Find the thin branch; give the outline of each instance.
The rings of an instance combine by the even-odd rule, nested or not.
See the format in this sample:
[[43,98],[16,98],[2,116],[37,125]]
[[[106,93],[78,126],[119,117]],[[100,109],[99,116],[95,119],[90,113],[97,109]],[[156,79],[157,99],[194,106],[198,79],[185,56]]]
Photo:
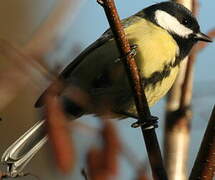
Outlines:
[[[130,53],[131,49],[127,38],[121,24],[120,19],[118,14],[113,0],[99,0],[98,2],[102,5],[104,9],[112,31],[114,35],[121,57],[124,57],[124,64],[128,77],[130,85],[133,91],[134,98],[136,107],[138,114],[140,123],[150,122],[151,115],[146,98],[144,91],[143,85],[136,63],[134,59]],[[160,149],[154,128],[146,130],[141,125],[142,132],[144,137],[147,150],[154,178],[155,179],[167,179],[166,172],[164,168],[162,159]]]
[[[170,145],[171,147],[174,140],[174,144],[175,143],[182,140],[184,145],[184,152],[188,153],[186,148],[185,147],[186,143],[188,146],[189,140],[188,135],[190,127],[190,121],[192,117],[192,113],[189,107],[190,107],[191,104],[193,83],[193,72],[194,66],[198,53],[204,49],[207,45],[209,43],[199,42],[193,49],[188,59],[187,65],[185,71],[184,79],[181,85],[181,93],[178,94],[179,98],[180,97],[179,107],[170,111],[167,112],[166,122],[166,134],[169,134],[169,139],[165,141],[165,155],[168,156],[168,154],[172,154],[171,149],[175,149],[173,148],[166,149]],[[170,158],[169,161],[167,158],[166,162],[170,163],[168,166],[169,171],[174,172],[174,171],[169,169],[174,169],[173,162],[177,162]],[[198,3],[197,0],[193,0],[193,4],[195,4],[195,9],[193,6],[193,11],[197,14]],[[208,34],[211,38],[215,38],[215,30],[211,30]],[[177,170],[177,172],[181,172],[185,170],[184,166],[182,164],[181,167],[181,171]],[[183,156],[183,158],[181,156],[179,162],[183,162],[180,160],[183,159],[186,161],[186,156]],[[174,95],[170,98],[174,99],[178,99],[174,97],[176,95],[173,91]],[[174,104],[171,100],[168,104]],[[178,151],[181,155],[182,150],[181,148],[180,152]],[[182,144],[180,146],[182,149]],[[178,132],[178,136],[176,135]],[[179,176],[178,174],[175,176]]]
[[[165,159],[165,163],[167,168],[168,174],[171,179],[178,179],[183,180],[187,179],[186,174],[188,154],[189,143],[190,137],[190,121],[192,113],[189,108],[192,96],[193,68],[193,60],[194,56],[189,57],[185,58],[180,66],[180,71],[176,80],[169,94],[167,102],[166,114],[165,125],[164,153]],[[192,11],[196,15],[198,11],[198,0],[174,0],[177,2],[182,4]]]
[[190,106],[192,97],[193,84],[193,80],[194,64],[197,55],[196,51],[193,51],[188,58],[187,66],[186,67],[184,79],[182,84],[181,91],[179,110],[182,111],[189,111],[189,109],[188,107]]
[[198,16],[199,10],[199,1],[197,0],[192,0],[192,4],[191,8],[192,6],[191,10],[192,8],[192,13],[196,16]]
[[213,111],[210,118],[204,137],[199,151],[193,167],[191,173],[189,180],[195,180],[199,179],[200,180],[212,180],[215,175],[215,107],[214,105]]
[[[196,47],[194,47],[194,49],[191,53],[188,58],[188,61],[186,67],[185,74],[181,90],[181,94],[180,101],[179,109],[182,110],[182,109],[186,111],[187,107],[189,107],[191,103],[192,96],[193,82],[193,78],[194,64],[197,54]],[[197,16],[199,11],[199,1],[197,0],[192,0],[192,4],[191,9],[194,16]]]

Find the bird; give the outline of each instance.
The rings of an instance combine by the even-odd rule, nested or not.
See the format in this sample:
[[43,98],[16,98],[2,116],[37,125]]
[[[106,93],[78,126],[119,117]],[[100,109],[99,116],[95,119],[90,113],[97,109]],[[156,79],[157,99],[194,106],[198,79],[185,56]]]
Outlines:
[[[194,45],[199,41],[204,41],[211,42],[210,38],[206,35],[201,33],[199,25],[196,19],[189,10],[182,5],[174,2],[167,1],[155,4],[146,8],[126,19],[122,20],[123,27],[130,44],[136,46],[136,54],[135,59],[142,78],[142,81],[149,106],[153,106],[158,101],[168,92],[176,78],[182,61],[188,54]],[[66,96],[72,93],[68,85],[72,84],[88,93],[92,100],[92,104],[99,106],[103,104],[107,100],[111,112],[115,113],[120,118],[129,116],[137,117],[136,109],[132,93],[123,64],[123,57],[120,61],[120,55],[115,42],[114,37],[110,29],[109,29],[97,40],[85,50],[71,63],[63,71],[58,78],[66,85],[60,94],[59,97],[66,112],[74,117],[78,117],[84,114],[88,114],[93,113],[81,107]],[[45,94],[49,93],[49,87],[36,103],[36,107],[41,107]]]
[[[122,20],[121,22],[128,40],[131,45],[136,47],[135,52],[135,60],[140,73],[146,97],[150,107],[160,100],[168,91],[174,83],[180,68],[181,63],[189,53],[194,45],[199,41],[212,42],[211,38],[200,31],[200,27],[197,20],[187,8],[180,4],[170,1],[157,3],[145,8],[131,16]],[[108,101],[108,108],[115,114],[117,118],[137,117],[137,113],[131,89],[129,85],[128,78],[123,65],[123,59],[118,51],[114,37],[110,29],[108,29],[93,43],[78,56],[63,70],[58,79],[64,84],[59,94],[57,95],[66,114],[71,115],[75,119],[85,114],[91,114],[90,110],[83,107],[72,100],[69,96],[72,92],[70,86],[72,84],[90,95],[92,104],[98,107],[104,105],[104,102]],[[38,138],[35,132],[40,130],[43,124],[39,123],[33,128],[34,132],[30,130],[11,146],[5,153],[2,159],[5,162],[12,159],[13,152],[19,153],[13,149],[23,152],[23,147],[19,144],[29,144],[27,152],[25,146],[25,151],[29,159],[34,156],[29,156],[29,152],[33,153],[38,150],[37,144],[43,137]],[[57,83],[53,82],[50,86],[41,96],[35,104],[36,107],[41,107],[44,103],[44,98],[53,86]],[[32,136],[35,136],[36,141],[32,141]],[[30,140],[33,143],[25,143]]]

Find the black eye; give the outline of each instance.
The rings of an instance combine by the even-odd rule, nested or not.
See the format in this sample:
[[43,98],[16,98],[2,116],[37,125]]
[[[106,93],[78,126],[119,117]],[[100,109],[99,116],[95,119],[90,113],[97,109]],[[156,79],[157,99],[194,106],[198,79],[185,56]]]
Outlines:
[[182,24],[187,25],[190,23],[190,20],[186,18],[185,17],[182,21]]

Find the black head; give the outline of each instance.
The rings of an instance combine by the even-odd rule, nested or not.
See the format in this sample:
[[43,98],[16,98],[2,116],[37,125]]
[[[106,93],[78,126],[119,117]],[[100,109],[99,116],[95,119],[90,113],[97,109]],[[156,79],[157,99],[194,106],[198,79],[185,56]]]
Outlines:
[[180,48],[180,58],[184,57],[188,54],[192,47],[196,42],[201,41],[212,42],[210,38],[204,34],[202,33],[201,33],[199,25],[196,19],[189,10],[182,5],[174,2],[169,1],[167,2],[163,2],[150,6],[146,8],[142,11],[136,14],[137,16],[141,16],[149,20],[155,24],[166,30],[171,34],[178,44]]

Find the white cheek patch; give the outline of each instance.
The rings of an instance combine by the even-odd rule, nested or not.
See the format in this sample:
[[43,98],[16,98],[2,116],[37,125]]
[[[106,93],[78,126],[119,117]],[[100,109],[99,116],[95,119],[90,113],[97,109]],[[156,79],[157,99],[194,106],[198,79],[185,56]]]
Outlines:
[[192,35],[193,31],[182,24],[177,20],[178,19],[174,17],[166,12],[161,10],[157,10],[155,13],[155,18],[158,24],[165,29],[178,35],[182,37],[188,37],[191,33]]

